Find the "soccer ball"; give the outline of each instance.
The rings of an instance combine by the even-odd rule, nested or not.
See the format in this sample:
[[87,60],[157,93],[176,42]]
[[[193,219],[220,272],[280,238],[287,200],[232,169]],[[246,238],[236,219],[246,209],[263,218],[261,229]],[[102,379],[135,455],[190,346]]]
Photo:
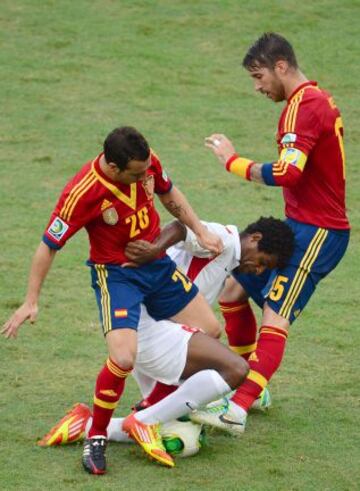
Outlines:
[[160,431],[164,446],[167,452],[172,455],[178,457],[189,457],[198,453],[205,439],[205,433],[201,425],[192,423],[191,421],[181,421],[175,420],[163,424]]

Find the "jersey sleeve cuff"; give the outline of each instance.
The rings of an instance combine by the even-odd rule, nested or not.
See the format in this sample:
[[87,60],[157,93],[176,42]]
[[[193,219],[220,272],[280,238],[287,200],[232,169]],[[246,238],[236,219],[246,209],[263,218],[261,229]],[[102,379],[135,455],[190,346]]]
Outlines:
[[230,167],[231,167],[231,163],[240,157],[239,156],[239,155],[235,153],[236,154],[234,154],[230,157],[226,163],[225,167],[228,172],[231,172]]
[[227,161],[226,166],[226,168],[228,171],[245,179],[248,179],[248,169],[251,164],[253,164],[253,161],[249,159],[241,157],[236,154],[235,154]]
[[52,241],[44,234],[42,238],[42,241],[51,249],[56,250],[60,250],[62,247],[62,245],[58,244],[56,244]]
[[271,163],[264,163],[261,168],[261,171],[262,177],[266,185],[272,186],[276,186],[276,184],[275,180],[273,176],[273,164]]
[[173,184],[170,180],[170,184],[167,190],[156,190],[156,194],[161,195],[166,194],[171,191],[171,190],[173,186]]

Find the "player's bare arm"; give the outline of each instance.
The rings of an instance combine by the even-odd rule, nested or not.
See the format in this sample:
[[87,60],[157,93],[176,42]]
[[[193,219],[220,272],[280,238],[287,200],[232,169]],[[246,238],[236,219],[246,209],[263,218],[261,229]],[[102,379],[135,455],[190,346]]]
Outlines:
[[220,238],[216,235],[208,231],[206,227],[202,224],[189,203],[183,193],[173,186],[169,192],[159,196],[160,199],[165,208],[174,216],[193,231],[197,237],[199,244],[206,249],[216,254],[220,254],[223,249],[223,244]]
[[160,253],[164,251],[171,246],[185,239],[186,237],[186,228],[182,223],[176,220],[163,227],[160,234],[153,243],[145,240],[137,240],[128,243],[125,249],[126,256],[132,261],[138,265],[144,264],[153,260],[158,257]]
[[41,242],[36,251],[33,257],[29,276],[27,293],[24,302],[14,313],[4,325],[1,333],[7,338],[16,338],[18,329],[28,319],[32,324],[36,321],[38,310],[38,298],[39,298],[42,285],[50,269],[57,250],[49,248],[45,243]]
[[250,159],[242,157],[237,153],[232,143],[225,135],[216,133],[210,136],[205,139],[205,146],[213,151],[214,154],[226,170],[247,180],[267,185],[283,186],[290,187],[295,184],[302,174],[307,158],[305,154],[299,150],[293,147],[289,148],[283,148],[277,161],[269,163],[257,163]]

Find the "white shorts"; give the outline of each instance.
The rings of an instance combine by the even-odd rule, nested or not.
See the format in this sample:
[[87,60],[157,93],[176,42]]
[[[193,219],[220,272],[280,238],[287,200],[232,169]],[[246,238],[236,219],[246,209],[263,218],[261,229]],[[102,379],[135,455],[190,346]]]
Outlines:
[[139,385],[143,396],[146,397],[152,389],[155,381],[159,381],[168,385],[174,385],[179,384],[181,376],[185,367],[187,356],[189,340],[194,333],[198,331],[167,320],[160,321],[156,321],[148,315],[144,306],[142,308],[139,325],[138,326],[138,344],[136,361],[133,374]]

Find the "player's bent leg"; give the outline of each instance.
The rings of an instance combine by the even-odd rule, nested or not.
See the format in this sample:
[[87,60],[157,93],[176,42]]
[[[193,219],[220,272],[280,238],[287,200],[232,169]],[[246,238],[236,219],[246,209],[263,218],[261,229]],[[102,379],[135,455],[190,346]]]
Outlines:
[[228,348],[218,341],[200,332],[192,336],[188,344],[188,350],[186,364],[181,379],[187,379],[201,370],[210,369],[216,370],[232,390],[237,388],[246,377],[248,370],[248,364],[243,358],[239,357]]
[[[229,402],[229,408],[240,408],[247,412],[253,405],[256,400],[260,398],[262,393],[267,396],[265,391],[267,384],[280,365],[284,355],[288,332],[288,329],[290,324],[288,320],[280,316],[265,303],[263,317],[263,325],[261,327],[256,349],[249,359],[250,371],[244,383],[236,391]],[[265,400],[263,405],[269,405],[271,402]]]
[[183,309],[170,319],[175,322],[197,328],[201,330],[210,336],[216,338],[220,337],[222,330],[221,326],[214,313],[202,295],[199,292]]
[[[228,348],[220,343],[207,337],[202,338],[194,336],[189,344],[188,359],[183,375],[184,378],[188,377],[207,366],[213,368],[222,378],[228,385],[230,389],[236,389],[244,380],[248,372],[248,365],[246,361]],[[200,408],[190,414],[190,418],[196,423],[210,425],[218,428],[236,433],[243,433],[246,420],[242,414],[232,423],[230,429],[226,418],[223,416],[227,408],[227,404],[226,399],[213,407],[208,411]],[[218,395],[225,395],[227,392],[222,393],[218,392]],[[203,402],[202,406],[207,403]]]
[[[190,377],[173,393],[153,406],[131,415],[126,418],[123,424],[123,430],[133,433],[136,422],[142,423],[146,426],[156,425],[170,421],[179,417],[190,413],[199,407],[222,395],[226,394],[231,388],[217,371],[213,369],[205,369],[196,373]],[[141,432],[135,428],[135,431]],[[140,443],[145,450],[144,445]]]
[[232,352],[218,341],[202,333],[198,332],[193,334],[188,344],[187,359],[181,375],[181,379],[186,379],[176,391],[156,404],[136,414],[136,419],[148,424],[163,423],[187,414],[205,404],[227,393],[232,389],[238,387],[244,379],[248,370],[247,362]]
[[[176,343],[172,357],[173,361],[178,360],[184,360],[180,363],[176,361],[176,373],[172,371],[172,377],[166,381],[173,384],[178,382],[182,378],[188,378],[177,390],[159,402],[148,408],[127,417],[123,424],[123,428],[145,451],[149,455],[167,466],[171,464],[166,456],[153,453],[153,449],[159,449],[160,443],[157,439],[159,424],[172,420],[189,413],[194,409],[218,397],[227,393],[233,388],[239,385],[246,375],[247,371],[247,363],[224,346],[218,341],[204,334],[177,324],[163,322],[152,328],[161,328],[161,334],[168,333],[170,343],[175,339]],[[161,378],[161,373],[147,360],[153,360],[153,356],[157,353],[161,358],[161,350],[168,351],[168,347],[164,340],[152,348],[148,337],[147,340],[148,348],[140,352],[136,368],[146,371],[156,378]],[[162,364],[164,372],[162,376],[165,382],[167,368]],[[140,332],[139,333],[139,347],[142,343]],[[216,354],[218,349],[221,355]]]

